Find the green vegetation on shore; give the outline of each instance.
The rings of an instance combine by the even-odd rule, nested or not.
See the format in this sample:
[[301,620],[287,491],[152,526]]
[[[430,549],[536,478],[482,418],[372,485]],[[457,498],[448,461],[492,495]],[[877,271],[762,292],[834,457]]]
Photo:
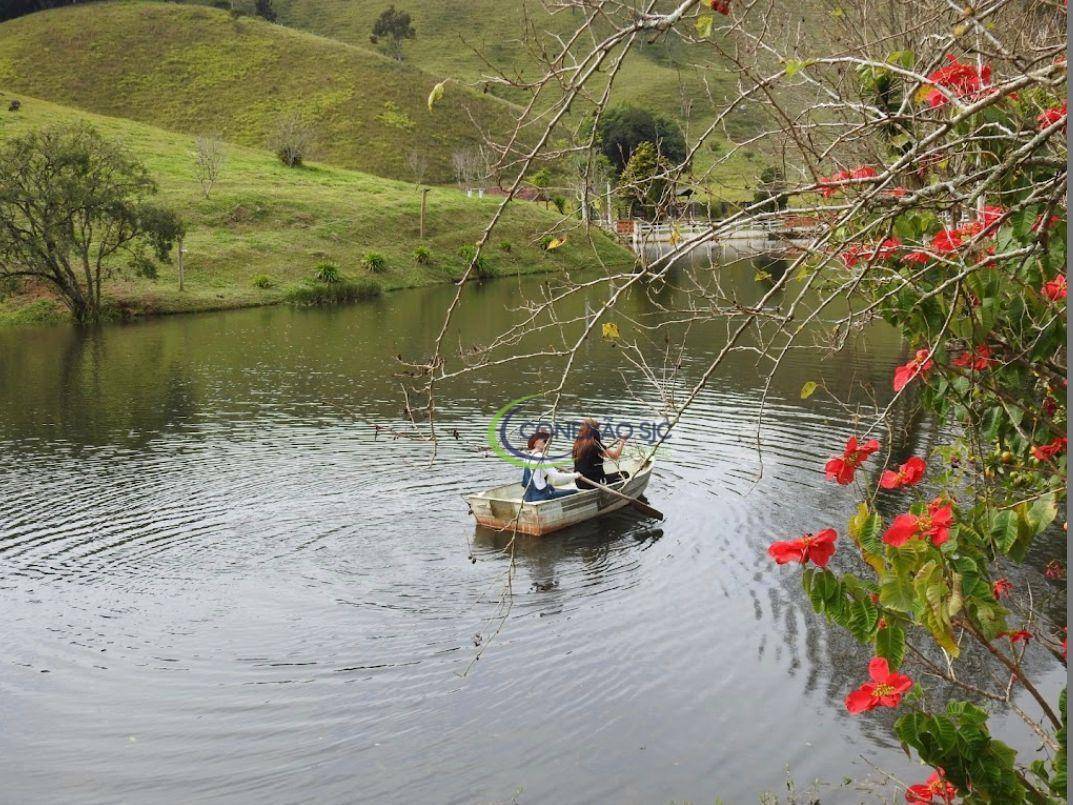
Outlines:
[[[130,121],[86,113],[25,96],[0,92],[0,139],[37,127],[86,119],[107,137],[123,141],[146,165],[160,186],[160,201],[176,210],[186,222],[185,291],[178,290],[176,261],[161,266],[156,280],[123,272],[105,285],[105,298],[113,316],[220,309],[276,303],[298,295],[307,303],[321,300],[306,289],[320,263],[335,263],[342,278],[367,292],[373,286],[387,290],[449,281],[460,276],[466,265],[459,248],[477,240],[495,209],[498,200],[469,198],[454,190],[435,188],[429,192],[425,240],[419,237],[420,192],[415,185],[315,163],[296,169],[286,168],[268,151],[225,144],[222,173],[206,199],[195,175],[195,139]],[[572,236],[567,244],[549,253],[540,246],[540,237],[556,225],[557,217],[534,203],[513,204],[494,235],[493,244],[510,243],[511,249],[486,248],[484,260],[490,275],[580,269],[592,261],[590,246]],[[44,287],[0,288],[0,323],[65,319],[66,311]],[[593,233],[599,252],[609,260],[632,260],[629,254],[600,233]],[[20,111],[7,111],[11,100],[21,101]],[[368,259],[373,251],[383,258],[383,265]]]
[[205,6],[144,2],[99,2],[39,12],[0,24],[0,87],[101,114],[113,115],[193,135],[217,134],[226,141],[264,148],[284,117],[295,114],[308,123],[314,138],[313,159],[406,181],[413,178],[408,158],[413,150],[427,159],[426,181],[445,182],[452,180],[451,153],[480,140],[476,123],[493,131],[507,130],[515,110],[504,101],[454,85],[431,112],[425,102],[438,78],[381,54],[251,17],[232,18],[227,12]]

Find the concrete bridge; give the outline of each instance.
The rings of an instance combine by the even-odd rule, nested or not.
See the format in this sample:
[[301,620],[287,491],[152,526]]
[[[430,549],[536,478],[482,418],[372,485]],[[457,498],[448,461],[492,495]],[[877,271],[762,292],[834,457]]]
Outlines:
[[690,254],[699,249],[711,253],[718,249],[736,256],[785,252],[805,246],[812,237],[821,231],[819,224],[811,219],[790,221],[777,218],[745,219],[719,231],[718,235],[711,235],[714,229],[721,226],[721,221],[695,220],[681,220],[657,223],[633,219],[615,221],[611,229],[616,237],[636,254],[642,257],[656,256],[686,243],[697,241],[689,250]]

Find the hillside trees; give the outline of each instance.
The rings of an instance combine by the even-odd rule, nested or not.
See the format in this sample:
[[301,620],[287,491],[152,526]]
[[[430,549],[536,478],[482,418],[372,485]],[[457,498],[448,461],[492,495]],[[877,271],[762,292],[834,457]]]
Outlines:
[[52,8],[89,2],[93,2],[96,0],[3,0],[0,4],[0,22],[27,14]]
[[47,283],[57,291],[77,321],[93,321],[101,315],[101,283],[115,271],[115,259],[124,252],[136,263],[144,265],[146,248],[160,260],[166,260],[174,243],[182,236],[183,228],[177,216],[170,210],[151,202],[158,189],[143,165],[123,147],[103,138],[95,129],[85,124],[46,128],[7,140],[0,149],[0,277],[27,278]]
[[685,139],[681,129],[676,122],[665,116],[636,106],[619,106],[607,110],[599,119],[596,126],[596,134],[600,149],[618,174],[625,169],[638,145],[647,142],[652,144],[655,152],[673,164],[680,162],[686,157]]
[[383,11],[373,24],[371,40],[374,44],[382,43],[393,57],[400,61],[403,60],[402,44],[404,40],[416,38],[416,32],[413,26],[410,14],[404,11],[398,11],[393,5]]

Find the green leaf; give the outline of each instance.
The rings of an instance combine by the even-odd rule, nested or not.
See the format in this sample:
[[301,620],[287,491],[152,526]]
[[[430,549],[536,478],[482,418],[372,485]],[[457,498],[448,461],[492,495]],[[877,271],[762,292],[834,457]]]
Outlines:
[[898,50],[889,54],[887,61],[892,64],[898,65],[906,69],[910,69],[914,65],[915,57],[912,50]]
[[786,77],[788,78],[792,77],[815,62],[810,60],[788,59],[785,62],[785,69]]
[[911,557],[904,556],[900,553],[894,556],[890,569],[881,580],[879,596],[880,604],[885,607],[898,611],[915,615],[918,609],[910,568],[906,564],[911,561]]
[[698,18],[695,24],[695,28],[698,35],[702,38],[709,38],[712,32],[714,21],[714,17],[711,15],[706,15]]
[[802,386],[800,394],[800,399],[809,399],[818,387],[817,383],[813,381],[808,381]]
[[1011,510],[1005,510],[997,513],[992,522],[990,536],[1000,551],[1007,554],[1016,541],[1018,534],[1018,524],[1016,514]]
[[877,656],[885,658],[893,669],[899,667],[904,658],[905,648],[905,634],[902,628],[895,626],[888,626],[881,628],[877,632],[875,644]]

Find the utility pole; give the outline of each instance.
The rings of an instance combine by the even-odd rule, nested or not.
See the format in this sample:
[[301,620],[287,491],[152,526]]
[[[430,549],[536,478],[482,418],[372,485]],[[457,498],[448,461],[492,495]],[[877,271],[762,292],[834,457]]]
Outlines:
[[420,221],[419,228],[419,236],[422,241],[425,237],[425,222],[427,207],[427,198],[430,188],[426,187],[421,189]]
[[179,291],[184,291],[184,261],[183,256],[185,252],[184,242],[182,238],[180,238],[178,244],[177,258],[178,264],[178,283]]

